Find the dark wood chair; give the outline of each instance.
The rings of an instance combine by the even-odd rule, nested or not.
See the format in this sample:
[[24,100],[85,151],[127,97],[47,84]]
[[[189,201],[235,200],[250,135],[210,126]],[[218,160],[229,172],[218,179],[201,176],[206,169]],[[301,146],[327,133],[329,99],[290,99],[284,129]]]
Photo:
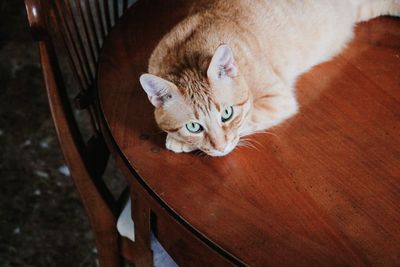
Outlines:
[[[139,265],[150,266],[152,261],[149,243],[140,242],[140,234],[137,235],[138,242],[132,242],[118,235],[116,225],[116,221],[124,203],[123,195],[115,199],[102,178],[109,156],[109,152],[100,130],[95,108],[95,73],[101,47],[112,26],[129,6],[128,0],[114,1],[111,6],[108,1],[76,0],[55,1],[49,0],[25,0],[30,27],[34,40],[38,43],[43,74],[53,120],[64,156],[87,213],[94,234],[100,266],[105,267],[121,266],[123,262],[121,247],[130,247],[123,252],[126,259]],[[87,111],[90,116],[91,131],[86,139],[74,116],[74,109]],[[78,93],[71,102],[70,98],[72,86],[66,86],[66,65],[72,73],[75,79],[74,87]],[[140,219],[136,223],[140,229]]]
[[[272,135],[259,135],[254,137],[255,142],[262,144],[263,150],[242,149],[222,158],[199,157],[194,154],[174,154],[164,148],[165,136],[157,129],[153,117],[153,110],[138,82],[138,77],[146,70],[149,56],[163,35],[187,15],[194,0],[142,0],[129,9],[110,32],[111,27],[121,14],[116,7],[120,4],[120,11],[127,10],[127,1],[115,1],[110,6],[107,0],[26,0],[27,11],[33,35],[39,46],[44,76],[50,105],[60,144],[85,207],[95,235],[101,266],[120,266],[124,258],[138,266],[151,266],[150,230],[177,263],[183,266],[328,266],[396,266],[400,253],[399,211],[400,189],[399,90],[400,76],[395,73],[399,68],[400,25],[396,19],[382,18],[359,26],[356,31],[356,38],[346,51],[331,62],[318,67],[300,79],[298,85],[298,96],[301,107],[300,115],[272,130]],[[116,229],[116,219],[124,203],[113,198],[101,178],[110,150],[129,185],[134,223],[135,243],[119,236]],[[93,132],[86,143],[74,118],[63,77],[59,49],[64,50],[78,82],[80,91],[74,101],[77,107],[89,111]]]

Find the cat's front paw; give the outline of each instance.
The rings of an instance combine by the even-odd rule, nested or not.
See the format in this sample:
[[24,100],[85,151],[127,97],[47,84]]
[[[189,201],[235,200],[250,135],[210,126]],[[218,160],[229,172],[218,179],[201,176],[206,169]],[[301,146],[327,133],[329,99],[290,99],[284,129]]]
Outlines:
[[186,144],[182,142],[177,140],[169,135],[167,135],[166,144],[166,148],[176,153],[189,152],[196,150],[196,148]]

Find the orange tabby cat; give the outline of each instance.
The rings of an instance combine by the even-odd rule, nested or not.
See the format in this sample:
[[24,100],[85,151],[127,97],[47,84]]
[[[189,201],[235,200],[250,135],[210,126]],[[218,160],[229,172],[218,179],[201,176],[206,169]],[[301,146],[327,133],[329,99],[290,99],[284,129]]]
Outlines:
[[167,133],[166,147],[175,152],[188,152],[199,149],[212,156],[223,156],[232,151],[238,143],[241,136],[264,130],[278,124],[295,114],[297,110],[294,88],[296,78],[314,66],[331,58],[339,52],[352,37],[354,24],[383,14],[400,15],[400,0],[209,0],[195,1],[195,11],[168,33],[160,42],[151,56],[149,64],[149,74],[143,74],[140,78],[141,84],[155,108],[155,118],[159,127]]

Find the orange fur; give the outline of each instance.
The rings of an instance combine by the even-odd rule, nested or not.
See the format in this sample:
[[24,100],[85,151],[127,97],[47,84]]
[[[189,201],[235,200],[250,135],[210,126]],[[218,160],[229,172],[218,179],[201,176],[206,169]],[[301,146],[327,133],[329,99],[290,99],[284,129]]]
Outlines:
[[[160,42],[152,54],[149,64],[149,74],[142,75],[141,82],[155,108],[155,118],[160,128],[168,132],[166,146],[171,150],[177,152],[187,152],[198,149],[214,156],[223,156],[233,150],[241,136],[253,133],[277,125],[297,112],[297,103],[295,99],[294,86],[297,77],[317,64],[329,59],[339,52],[351,38],[355,23],[382,14],[399,14],[400,7],[399,0],[305,0],[301,1],[285,0],[200,0],[195,2],[192,13],[167,34]],[[187,127],[187,123],[197,123],[204,129],[197,133],[190,132]],[[233,117],[226,121],[220,117],[233,106]]]

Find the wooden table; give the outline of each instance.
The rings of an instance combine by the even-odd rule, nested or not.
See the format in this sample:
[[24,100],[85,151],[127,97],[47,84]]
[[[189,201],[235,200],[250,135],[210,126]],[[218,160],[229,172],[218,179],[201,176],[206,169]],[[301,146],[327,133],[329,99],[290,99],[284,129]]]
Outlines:
[[164,149],[165,136],[155,125],[152,108],[138,82],[140,74],[147,71],[148,58],[161,37],[187,14],[189,1],[169,0],[152,0],[136,3],[117,24],[105,42],[98,73],[99,100],[116,158],[121,160],[131,172],[131,179],[139,180],[155,201],[183,228],[229,262],[254,266],[398,266],[400,259],[400,22],[397,18],[383,17],[357,26],[354,40],[343,53],[330,62],[320,65],[302,77],[298,83],[298,97],[301,107],[298,115],[265,134],[252,136],[256,149],[240,148],[223,158],[202,157],[195,154],[175,154]]

